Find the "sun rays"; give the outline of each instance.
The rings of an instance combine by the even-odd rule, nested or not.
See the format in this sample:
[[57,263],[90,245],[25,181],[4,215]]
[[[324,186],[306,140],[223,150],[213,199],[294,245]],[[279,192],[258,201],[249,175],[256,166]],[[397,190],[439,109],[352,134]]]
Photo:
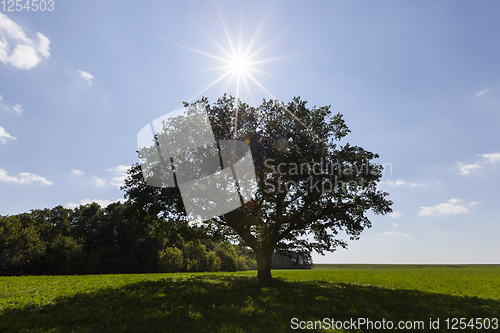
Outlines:
[[[250,84],[264,92],[269,97],[277,102],[281,107],[301,124],[308,131],[312,134],[320,141],[323,141],[310,128],[286,107],[283,103],[278,100],[270,90],[266,88],[259,78],[257,74],[280,78],[280,77],[258,68],[258,66],[267,63],[274,62],[301,54],[293,54],[268,58],[260,56],[263,50],[272,46],[275,41],[284,31],[277,34],[258,47],[258,37],[261,32],[269,10],[264,15],[259,25],[251,37],[249,42],[245,44],[242,35],[243,30],[242,23],[242,15],[240,12],[238,38],[234,41],[218,7],[216,7],[221,26],[224,32],[225,37],[218,39],[209,34],[202,28],[196,24],[199,29],[217,48],[220,53],[214,54],[170,41],[163,40],[172,44],[208,58],[216,60],[221,63],[217,66],[200,70],[198,72],[206,72],[211,71],[218,72],[215,78],[195,94],[186,101],[189,102],[201,97],[205,92],[218,84],[222,84],[223,80],[226,79],[226,84],[222,92],[233,94],[229,92],[229,87],[234,88],[235,106],[235,121],[234,128],[237,129],[239,103],[242,90],[245,89],[249,96],[251,103],[255,105],[255,102]],[[224,41],[228,44],[225,46],[221,45]]]
[[[274,95],[266,88],[259,78],[260,75],[278,77],[257,67],[260,65],[290,57],[292,55],[281,56],[269,58],[263,58],[259,57],[263,51],[271,46],[281,33],[266,41],[264,44],[258,45],[258,37],[261,32],[269,10],[264,15],[259,25],[253,34],[249,42],[245,43],[242,34],[243,30],[241,16],[238,34],[236,40],[232,37],[219,9],[217,8],[220,24],[224,32],[225,37],[217,39],[210,35],[202,28],[198,27],[203,34],[216,46],[219,52],[216,54],[210,53],[197,49],[169,41],[172,44],[203,56],[217,60],[220,64],[214,67],[205,69],[202,71],[213,71],[217,73],[213,79],[195,94],[186,101],[191,102],[216,85],[225,83],[224,92],[228,92],[229,88],[235,92],[235,101],[238,102],[243,90],[247,92],[252,103],[255,103],[251,86],[260,89],[269,97],[276,99]],[[222,45],[226,42],[226,46]]]

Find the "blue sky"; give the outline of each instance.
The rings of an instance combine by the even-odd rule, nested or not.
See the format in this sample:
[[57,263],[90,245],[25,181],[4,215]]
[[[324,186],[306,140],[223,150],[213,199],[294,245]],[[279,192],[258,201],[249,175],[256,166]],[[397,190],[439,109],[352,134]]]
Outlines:
[[[342,1],[206,2],[184,1],[54,1],[54,11],[0,11],[0,215],[15,214],[38,208],[51,208],[60,204],[71,207],[94,200],[104,205],[124,197],[119,188],[127,166],[137,162],[137,133],[147,123],[203,95],[213,101],[225,92],[239,96],[253,106],[272,96],[286,102],[299,95],[313,105],[330,105],[334,111],[342,113],[351,131],[346,141],[380,154],[379,163],[387,165],[381,188],[390,192],[395,213],[390,216],[373,216],[373,228],[365,230],[360,241],[350,243],[349,249],[313,258],[316,262],[375,263],[499,263],[500,208],[498,204],[500,180],[500,20],[500,3],[493,1],[380,1],[376,2]],[[209,70],[226,64],[212,56],[228,59],[222,49],[232,53],[228,35],[236,50],[240,39],[243,51],[250,43],[249,54],[255,53],[251,73],[255,79],[237,89],[236,80],[229,81],[230,75],[211,86],[226,70]]]

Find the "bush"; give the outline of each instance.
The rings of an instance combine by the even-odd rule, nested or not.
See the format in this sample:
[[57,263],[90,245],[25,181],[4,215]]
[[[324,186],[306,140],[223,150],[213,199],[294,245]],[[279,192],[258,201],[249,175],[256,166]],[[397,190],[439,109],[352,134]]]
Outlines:
[[33,273],[36,269],[36,264],[45,252],[45,245],[41,239],[37,230],[34,225],[22,225],[18,218],[13,217],[0,217],[0,274],[12,274]]
[[249,268],[246,262],[247,261],[246,258],[242,257],[243,256],[238,256],[236,259],[236,270],[240,271],[244,270],[248,270]]
[[228,243],[220,242],[215,248],[215,252],[220,259],[221,263],[220,269],[223,271],[237,271],[237,261],[238,257],[236,251],[232,245]]
[[207,256],[208,258],[208,270],[214,272],[219,271],[221,267],[221,260],[214,251],[209,251]]
[[188,226],[184,226],[162,218],[143,215],[127,204],[115,203],[103,209],[95,202],[71,210],[58,206],[52,209],[33,210],[29,213],[25,213],[13,216],[0,216],[0,275],[45,274],[52,275],[132,273],[172,272],[185,271],[230,271],[256,269],[254,252],[247,247],[220,242],[210,241],[185,242],[183,236],[193,240],[193,235]]
[[209,267],[206,247],[200,243],[194,243],[190,242],[185,244],[183,248],[183,252],[186,264],[186,270],[189,272],[196,272],[207,271]]
[[82,246],[77,243],[73,238],[65,236],[56,236],[53,242],[49,244],[43,261],[45,266],[45,270],[53,274],[59,274],[72,275],[81,273],[83,263],[85,255],[82,250]]
[[175,247],[167,247],[161,251],[160,250],[159,257],[159,268],[161,272],[177,272],[181,270],[183,266],[184,262],[183,254],[181,250]]

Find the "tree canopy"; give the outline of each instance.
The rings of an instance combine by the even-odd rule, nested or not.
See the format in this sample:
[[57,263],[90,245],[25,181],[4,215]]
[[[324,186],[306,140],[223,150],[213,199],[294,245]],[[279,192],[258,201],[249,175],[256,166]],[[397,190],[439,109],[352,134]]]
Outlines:
[[[206,97],[197,102],[204,103],[216,140],[243,140],[250,146],[258,188],[252,201],[228,213],[213,218],[198,226],[200,235],[230,239],[253,249],[257,260],[259,280],[270,279],[273,252],[288,256],[308,256],[314,250],[322,254],[340,247],[347,247],[347,241],[339,236],[340,230],[348,235],[350,240],[358,239],[363,229],[372,227],[366,213],[371,210],[376,214],[390,213],[392,202],[387,199],[388,193],[378,190],[377,185],[383,175],[383,167],[374,161],[378,155],[348,143],[342,144],[349,131],[340,113],[334,114],[330,106],[316,107],[307,107],[307,102],[297,97],[285,105],[277,101],[269,100],[256,107],[239,102],[236,109],[234,97],[224,95],[211,106]],[[125,196],[129,203],[148,216],[161,216],[172,223],[187,224],[187,218],[179,188],[150,186],[145,180],[140,165],[136,164],[130,169],[123,188],[126,192]]]
[[190,234],[184,230],[177,229],[177,225],[160,219],[137,218],[136,211],[130,209],[126,203],[113,203],[104,208],[93,202],[70,210],[60,206],[49,209],[38,209],[12,216],[0,216],[0,275],[12,275],[35,274],[54,275],[126,273],[142,273],[192,271],[229,271],[255,269],[256,265],[253,254],[248,249],[215,240],[200,241],[199,230],[192,232],[198,240],[185,240],[181,234]]

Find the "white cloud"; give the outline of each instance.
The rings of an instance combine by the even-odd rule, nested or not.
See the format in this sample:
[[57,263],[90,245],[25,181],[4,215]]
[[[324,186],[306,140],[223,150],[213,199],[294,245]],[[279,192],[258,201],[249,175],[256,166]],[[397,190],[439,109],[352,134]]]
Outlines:
[[463,202],[463,200],[459,199],[457,199],[453,198],[448,201],[448,202],[453,204],[457,204]]
[[94,76],[87,72],[80,70],[78,70],[78,72],[79,76],[85,80],[89,85],[92,85],[92,81],[94,77]]
[[397,237],[404,236],[411,236],[410,234],[401,232],[395,232],[387,231],[382,234],[384,236],[393,236]]
[[[112,168],[107,169],[108,172],[113,173],[111,179],[102,177],[92,176],[91,180],[94,186],[98,187],[115,186],[119,188],[124,184],[124,180],[127,175],[127,170],[131,167],[127,165],[119,165]],[[80,169],[76,171],[81,172]],[[72,171],[73,175],[75,173]]]
[[44,58],[48,58],[50,55],[50,40],[41,33],[37,32],[38,44],[28,37],[24,31],[20,26],[5,15],[0,12],[0,61],[7,65],[15,67],[19,69],[29,69],[35,67]]
[[92,182],[94,186],[99,187],[103,187],[107,186],[107,182],[105,180],[94,175],[93,177],[92,175]]
[[487,154],[479,155],[483,158],[487,160],[487,162],[494,164],[500,162],[500,153],[490,153],[492,154]]
[[445,215],[450,215],[471,212],[468,208],[463,205],[462,200],[458,199],[450,199],[448,202],[439,204],[431,207],[421,207],[418,215],[422,216]]
[[17,105],[10,106],[9,109],[14,112],[20,115],[24,111],[20,104],[15,104]]
[[477,169],[481,169],[483,167],[479,164],[481,163],[468,164],[464,164],[460,162],[458,162],[460,173],[462,175],[468,175],[473,171]]
[[6,132],[4,128],[0,126],[0,143],[5,144],[6,144],[8,139],[9,140],[17,141],[17,139],[8,133]]
[[379,184],[381,185],[396,186],[404,186],[419,187],[424,186],[423,184],[415,182],[411,183],[401,179],[399,179],[395,181],[390,180],[380,181]]
[[457,162],[457,163],[459,167],[459,171],[461,175],[468,175],[473,171],[475,170],[484,168],[486,163],[493,164],[499,163],[500,161],[500,153],[493,153],[489,154],[485,154],[479,155],[482,159],[481,161],[471,164],[466,164],[459,162]]
[[396,227],[400,226],[396,223],[393,223],[391,224],[395,227]]
[[72,209],[73,209],[80,206],[81,205],[85,205],[94,202],[98,204],[103,208],[107,207],[108,205],[112,203],[121,202],[122,204],[126,200],[122,198],[114,201],[110,200],[94,199],[92,200],[88,198],[84,199],[83,199],[78,203],[68,203],[67,206]]
[[9,176],[6,171],[7,170],[1,169],[0,170],[0,182],[6,182],[24,184],[30,184],[35,182],[39,182],[42,185],[51,185],[54,183],[51,181],[49,181],[45,178],[44,177],[29,173],[21,173],[17,176]]
[[380,183],[386,184],[392,186],[402,186],[407,184],[407,182],[403,180],[399,179],[395,181],[388,180],[386,181],[381,181]]
[[40,54],[44,57],[49,57],[50,55],[50,41],[47,37],[40,33],[37,33],[37,36],[39,40],[38,50]]
[[84,171],[83,173],[82,171],[77,169],[73,169],[72,171],[71,169],[71,174],[76,175],[84,175]]
[[398,217],[402,216],[402,214],[396,211],[394,211],[389,214],[388,215],[393,218],[400,218]]
[[108,171],[112,172],[116,175],[112,179],[110,183],[112,185],[118,187],[124,185],[124,179],[125,179],[127,175],[127,171],[130,167],[131,166],[123,165],[119,165],[119,166],[112,168],[108,169]]
[[20,104],[12,105],[7,105],[3,103],[0,103],[1,106],[3,106],[3,109],[6,111],[15,113],[19,115],[21,115],[24,110]]
[[475,96],[480,96],[485,94],[489,92],[491,90],[489,89],[485,89],[487,90],[483,90],[475,94]]
[[10,105],[5,104],[2,97],[0,94],[0,108],[2,108],[6,111],[15,113],[19,115],[22,114],[22,113],[24,110],[20,104]]

